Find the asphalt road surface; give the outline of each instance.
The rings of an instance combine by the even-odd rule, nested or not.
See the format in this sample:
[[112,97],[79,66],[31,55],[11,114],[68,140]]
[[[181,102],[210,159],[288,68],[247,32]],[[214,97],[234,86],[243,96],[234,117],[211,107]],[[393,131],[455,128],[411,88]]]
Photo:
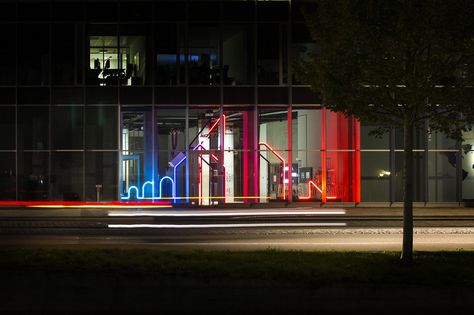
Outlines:
[[[194,249],[215,250],[253,250],[270,248],[292,250],[336,250],[385,251],[400,250],[402,241],[402,222],[401,209],[381,208],[377,209],[361,208],[306,208],[226,209],[191,210],[187,209],[57,209],[0,209],[0,247],[114,248],[148,248],[182,250]],[[441,208],[437,209],[415,209],[414,250],[447,250],[474,249],[474,210],[467,208]]]

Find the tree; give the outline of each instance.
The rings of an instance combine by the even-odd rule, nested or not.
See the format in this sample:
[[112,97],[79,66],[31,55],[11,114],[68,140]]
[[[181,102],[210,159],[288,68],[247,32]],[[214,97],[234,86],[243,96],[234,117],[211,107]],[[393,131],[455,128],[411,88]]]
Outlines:
[[430,130],[443,132],[450,138],[461,140],[463,131],[470,130],[474,115],[472,86],[474,69],[474,2],[469,0],[448,1],[438,0],[413,1],[409,0],[315,0],[315,9],[306,8],[303,12],[309,31],[320,48],[307,59],[297,64],[295,70],[297,77],[321,94],[324,106],[333,111],[339,112],[379,126],[371,135],[379,136],[396,126],[404,129],[404,193],[402,262],[412,263],[413,258],[413,138],[415,129],[426,130],[426,123]]

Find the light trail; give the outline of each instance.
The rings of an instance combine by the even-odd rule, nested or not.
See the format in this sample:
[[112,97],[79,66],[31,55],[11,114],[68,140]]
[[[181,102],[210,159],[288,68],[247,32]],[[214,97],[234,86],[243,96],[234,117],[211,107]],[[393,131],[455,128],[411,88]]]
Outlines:
[[346,226],[346,223],[246,223],[241,224],[109,224],[107,228],[124,228],[128,229],[135,228],[146,228],[169,229],[191,229],[198,228],[202,229],[207,228],[234,228],[257,227],[318,227],[331,226],[331,227],[338,226]]
[[283,215],[287,216],[298,215],[343,215],[347,213],[344,209],[338,210],[294,211],[268,211],[246,212],[229,212],[231,211],[219,212],[200,211],[198,212],[158,212],[136,211],[131,212],[129,211],[109,211],[108,216],[119,217],[151,216],[154,217],[219,217],[246,216],[263,216],[267,215],[270,216]]

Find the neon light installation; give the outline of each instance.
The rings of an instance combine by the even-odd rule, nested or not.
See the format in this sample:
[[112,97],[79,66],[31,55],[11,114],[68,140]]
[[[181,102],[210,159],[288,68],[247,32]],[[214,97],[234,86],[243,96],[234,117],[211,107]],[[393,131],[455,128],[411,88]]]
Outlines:
[[[286,186],[285,163],[285,159],[274,150],[271,146],[264,142],[259,142],[259,145],[263,145],[264,146],[269,150],[282,162],[283,180],[283,192],[282,196],[284,201],[286,198]],[[245,180],[248,180],[246,177]]]
[[[308,200],[312,198],[312,191],[311,186],[312,186],[318,190],[322,195],[323,193],[322,189],[315,184],[312,180],[309,180],[308,183],[308,195],[306,196],[299,196],[299,199],[306,200]],[[326,196],[327,199],[335,199],[338,197],[332,196]]]

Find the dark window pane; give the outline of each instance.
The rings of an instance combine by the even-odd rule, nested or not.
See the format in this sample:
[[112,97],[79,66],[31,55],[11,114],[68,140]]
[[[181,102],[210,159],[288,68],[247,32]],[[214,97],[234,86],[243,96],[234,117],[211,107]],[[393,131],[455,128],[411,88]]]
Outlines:
[[209,87],[211,88],[205,87],[201,87],[203,88],[190,88],[189,91],[189,99],[191,104],[220,104],[220,100],[219,93],[220,92],[219,88]]
[[75,106],[63,106],[59,107],[53,106],[51,110],[52,121],[51,125],[52,133],[52,149],[83,149],[83,107]]
[[117,149],[117,140],[118,136],[117,123],[117,107],[105,106],[92,106],[86,108],[86,149]]
[[155,91],[155,102],[158,104],[185,104],[186,102],[186,89],[184,88],[178,87],[176,88],[156,88]]
[[51,169],[51,192],[53,200],[60,200],[69,201],[82,200],[83,180],[83,152],[52,152]]
[[0,141],[0,150],[15,150],[15,107],[0,107],[0,133],[2,136],[2,141]]
[[84,103],[83,96],[83,89],[81,88],[53,88],[52,93],[52,103],[55,104],[68,104],[68,105],[72,104],[76,105],[77,104],[82,104]]
[[48,88],[18,88],[18,104],[27,104],[31,105],[44,104],[49,104],[50,102],[50,89]]
[[390,202],[390,177],[389,152],[360,152],[361,170],[361,201],[366,202]]
[[[414,189],[413,194],[413,201],[420,202],[426,201],[425,198],[425,185],[427,184],[425,178],[425,156],[424,152],[414,152],[414,164],[413,185]],[[402,202],[403,200],[404,193],[403,174],[403,170],[404,152],[395,152],[395,167],[393,176],[394,180],[395,188],[395,200],[393,201]]]
[[0,38],[2,39],[2,43],[0,46],[0,85],[14,85],[16,82],[16,67],[15,69],[16,61],[16,34],[15,25],[4,24],[0,28]]
[[287,21],[289,16],[289,7],[287,1],[257,1],[257,19],[260,21]]
[[0,155],[0,200],[16,200],[16,174],[15,157],[15,153],[5,153],[3,151]]
[[18,148],[21,150],[49,150],[49,107],[42,106],[40,107],[18,107]]
[[101,87],[99,87],[95,88],[91,87],[86,89],[86,103],[89,104],[118,104],[118,93],[117,88]]
[[189,2],[189,20],[194,21],[220,21],[220,10],[219,5],[220,3],[216,1],[212,2]]
[[132,25],[128,24],[120,26],[119,53],[118,77],[120,85],[144,85],[151,84],[152,57],[151,50],[151,24],[142,24]]
[[186,18],[186,4],[184,1],[162,2],[155,2],[155,21],[184,21]]
[[16,4],[16,3],[11,2],[9,3],[0,3],[0,21],[15,21],[17,16],[16,11],[17,11]]
[[255,6],[254,2],[234,1],[227,2],[223,2],[222,14],[223,16],[222,21],[253,21],[254,17],[254,10]]
[[362,122],[360,126],[360,149],[390,149],[389,138],[389,134],[385,134],[381,137],[377,137],[368,134],[377,128],[375,126],[369,125],[364,122]]
[[49,152],[19,152],[18,157],[18,194],[19,200],[47,200],[49,197]]
[[318,95],[310,89],[308,88],[297,88],[293,87],[293,91],[292,95],[293,99],[292,103],[295,104],[321,104],[321,99],[319,95]]
[[0,88],[0,104],[10,105],[14,105],[16,102],[15,97],[16,92],[15,88]]
[[255,103],[254,94],[254,88],[241,87],[235,88],[230,87],[226,87],[225,89],[224,87],[224,104],[253,104]]
[[[117,172],[118,174],[117,163],[118,158],[117,156],[117,152],[86,152],[85,171],[85,185],[86,201],[110,201],[117,200],[118,187],[117,186]],[[99,195],[99,200],[97,200],[97,189],[96,185],[101,185]]]
[[155,83],[161,85],[173,85],[177,84],[177,72],[179,61],[180,63],[178,48],[178,24],[163,24],[161,23],[156,25],[155,32],[155,46],[156,58],[155,79]]
[[458,152],[450,151],[443,152],[428,152],[428,201],[435,202],[452,202],[457,201],[457,187],[456,183],[457,179],[457,164],[459,160],[459,156]]
[[254,84],[254,66],[255,68],[254,54],[253,31],[250,25],[244,24],[239,25],[231,25],[225,26],[222,32],[223,60],[223,84],[229,85]]
[[68,1],[66,2],[59,2],[53,3],[52,9],[53,21],[84,21],[84,7],[83,3],[77,2]]
[[277,88],[269,87],[267,88],[259,88],[258,91],[258,103],[261,104],[288,104],[289,100],[288,99],[288,89],[286,88]]
[[19,83],[23,85],[47,85],[49,82],[49,25],[45,24],[20,24],[18,27],[18,38],[22,38],[18,45],[19,49],[18,60]]
[[152,2],[125,2],[120,4],[120,17],[121,21],[150,21],[152,18]]
[[312,3],[308,1],[300,2],[292,2],[291,8],[292,10],[292,20],[295,21],[304,21],[304,17],[303,13],[309,13],[313,12],[317,8],[316,7],[315,3]]
[[210,85],[220,84],[220,77],[221,73],[219,55],[219,25],[199,25],[191,25],[189,31],[189,84]]
[[118,19],[118,3],[110,1],[108,2],[102,1],[104,2],[88,2],[86,6],[87,8],[86,16],[88,21],[101,22],[116,22]]
[[79,45],[82,39],[80,41],[78,35],[79,25],[71,24],[53,24],[52,29],[52,84],[59,85],[72,85],[77,83],[77,71],[83,68],[76,64],[77,59],[76,54],[81,50]]
[[280,52],[279,43],[279,26],[276,24],[260,24],[258,27],[258,46],[257,48],[258,52],[257,56],[258,60],[257,64],[258,80],[258,84],[279,84],[279,50]]
[[122,87],[120,90],[120,100],[121,104],[134,104],[138,105],[139,104],[143,105],[152,103],[152,88],[128,87]]
[[21,1],[18,5],[18,19],[21,21],[49,21],[50,17],[50,4],[47,2],[35,3],[31,2],[21,3]]

